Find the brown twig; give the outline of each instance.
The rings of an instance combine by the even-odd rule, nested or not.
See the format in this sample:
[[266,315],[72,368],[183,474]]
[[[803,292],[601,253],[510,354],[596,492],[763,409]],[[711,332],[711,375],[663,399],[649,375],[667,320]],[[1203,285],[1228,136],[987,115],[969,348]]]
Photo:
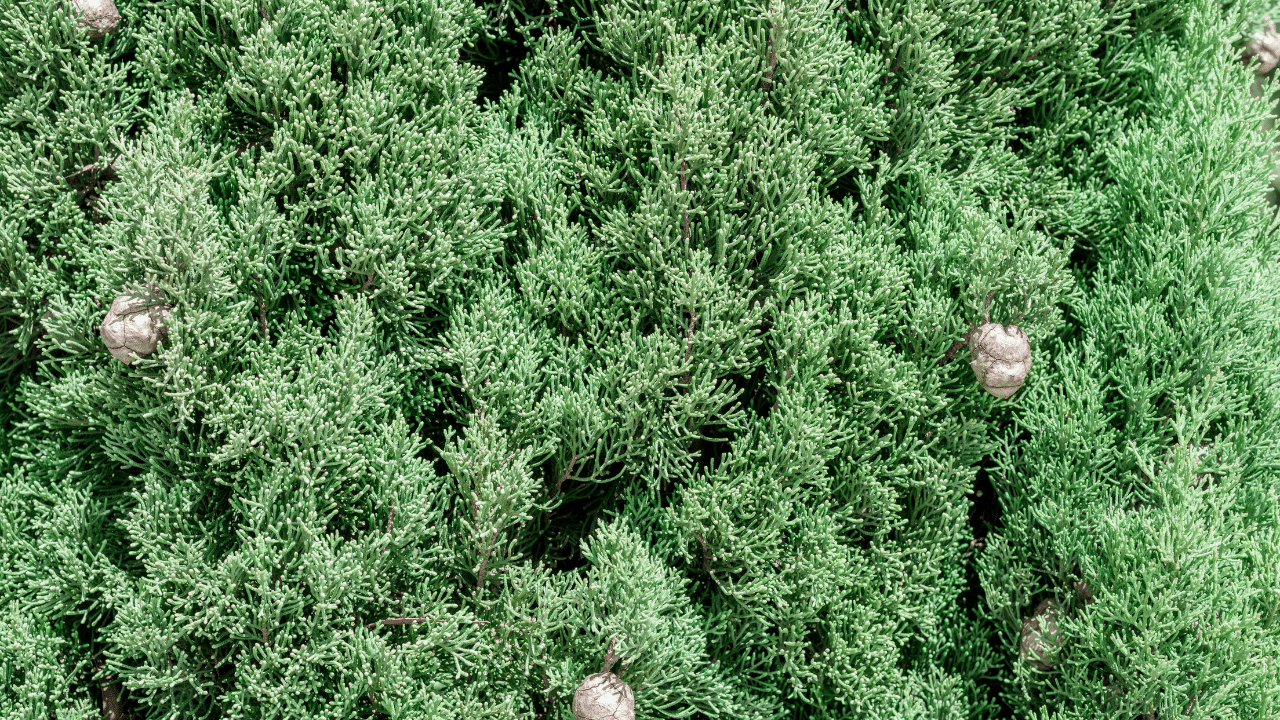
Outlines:
[[559,493],[563,483],[571,474],[576,464],[577,457],[575,453],[571,458],[571,460],[567,468],[557,482],[554,490],[552,494],[553,497]]
[[[955,341],[947,350],[943,358],[937,362],[937,366],[943,366],[953,360],[961,348],[967,345],[973,333],[978,327],[976,324],[971,326],[962,339]],[[983,325],[989,323],[989,307],[996,290],[992,290],[988,294],[984,303]]]
[[104,171],[114,172],[114,165],[110,163],[104,165],[92,164],[82,167],[82,169],[64,177],[65,180],[69,181],[73,178],[83,173],[92,172],[96,175],[98,173]]
[[[687,333],[687,340],[686,349],[683,362],[687,363],[690,359],[693,341],[693,334],[696,321],[696,308],[690,310],[691,317]],[[683,384],[688,386],[691,382],[691,372],[687,369],[683,376]]]
[[365,281],[360,288],[358,292],[364,292],[368,287],[372,281],[375,273],[371,271]]
[[705,539],[700,534],[696,537],[700,542],[703,553],[703,569],[708,575],[712,574],[710,563],[710,558],[711,556]]
[[[690,238],[690,230],[688,204],[686,199],[686,206],[683,212],[682,227],[682,236],[686,246]],[[686,171],[686,167],[685,160],[681,159],[679,170],[680,174],[679,176],[681,192],[687,194],[688,175]]]
[[977,326],[972,326],[962,339],[955,342],[949,347],[943,358],[937,362],[937,366],[943,366],[953,360],[958,353],[960,349],[966,345],[971,334],[975,330]]
[[443,619],[415,618],[405,617],[407,618],[391,618],[373,622],[364,625],[364,629],[372,629],[378,625],[389,626],[407,625],[430,622],[446,622],[449,620]]
[[485,555],[480,566],[476,591],[478,595],[483,585],[487,562],[492,551],[492,545],[501,528],[495,528],[486,547]]
[[983,324],[989,323],[989,309],[991,301],[997,291],[994,289],[988,293],[984,303],[984,309]]
[[[545,670],[541,671],[541,676],[544,682],[544,688],[546,691],[546,707],[550,708],[553,704],[553,690],[552,688]],[[659,59],[660,55],[661,51],[659,51]]]
[[[769,65],[763,74],[761,84],[761,88],[764,93],[768,93],[772,90],[774,74],[776,67],[776,49],[773,40],[773,34],[776,29],[776,21],[771,21],[770,26],[770,33],[767,41],[769,49]],[[766,103],[766,96],[762,95],[761,104],[762,108]]]
[[691,317],[687,333],[687,341],[686,350],[684,356],[684,361],[688,362],[691,354],[693,339],[693,333],[696,321],[696,308],[690,311]]
[[611,637],[604,656],[602,668],[600,671],[601,674],[608,673],[611,667],[619,658],[621,657],[613,654],[613,650],[615,638]]
[[394,498],[391,502],[387,523],[386,528],[386,534],[390,534],[390,532],[395,511],[395,501]]
[[[119,687],[110,681],[115,678],[104,678],[101,685],[102,697],[102,717],[106,720],[122,720],[124,716],[122,707],[119,701]],[[97,672],[102,672],[104,665],[102,658],[97,658],[94,662]]]
[[[391,618],[373,622],[364,625],[364,629],[372,629],[377,626],[392,626],[407,625],[431,622],[443,623],[451,621],[447,619],[413,618],[408,617],[404,618]],[[474,621],[467,621],[478,625],[489,624],[489,621]]]

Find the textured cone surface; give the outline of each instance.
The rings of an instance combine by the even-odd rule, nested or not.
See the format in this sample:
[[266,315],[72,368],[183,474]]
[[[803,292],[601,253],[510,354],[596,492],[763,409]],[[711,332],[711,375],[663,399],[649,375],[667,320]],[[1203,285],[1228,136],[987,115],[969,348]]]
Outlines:
[[1091,592],[1088,587],[1087,584],[1082,581],[1076,581],[1077,596],[1080,601],[1086,604],[1091,603],[1093,598]]
[[634,720],[634,696],[629,686],[613,673],[597,673],[587,677],[575,693],[573,704],[573,710],[576,720]]
[[1255,73],[1260,76],[1270,73],[1280,61],[1280,35],[1276,31],[1275,23],[1268,18],[1264,18],[1265,27],[1255,35],[1244,51],[1243,57],[1246,62],[1256,57]]
[[1013,325],[1006,327],[996,323],[987,323],[979,327],[974,333],[971,345],[974,358],[970,364],[980,385],[997,398],[1007,399],[1021,387],[1031,367],[1031,357],[1029,339],[1021,329]]
[[131,353],[141,357],[149,354],[155,350],[161,334],[163,320],[169,316],[168,308],[156,305],[147,308],[148,300],[129,294],[116,297],[100,328],[102,340],[113,356],[128,366],[134,363]]
[[1020,641],[1020,655],[1022,659],[1041,669],[1047,670],[1053,667],[1053,663],[1047,659],[1051,651],[1061,643],[1056,622],[1058,607],[1054,602],[1046,600],[1038,606],[1033,617],[1024,621]]
[[97,40],[114,31],[119,23],[120,16],[112,0],[72,0],[79,15],[79,26],[86,28],[90,39]]

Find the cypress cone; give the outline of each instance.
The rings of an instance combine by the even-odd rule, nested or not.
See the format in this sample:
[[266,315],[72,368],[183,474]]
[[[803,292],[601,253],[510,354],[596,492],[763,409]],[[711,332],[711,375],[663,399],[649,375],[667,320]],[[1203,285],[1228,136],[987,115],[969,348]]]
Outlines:
[[79,16],[79,26],[86,28],[90,40],[98,40],[115,31],[120,20],[120,15],[112,0],[71,0]]
[[1021,329],[1013,325],[1006,327],[997,323],[987,322],[978,327],[971,336],[970,345],[973,359],[970,364],[974,371],[977,381],[991,394],[1002,399],[1008,399],[1021,387],[1031,367],[1031,357],[1029,339]]
[[1056,621],[1060,611],[1059,606],[1052,600],[1045,600],[1037,607],[1033,617],[1024,619],[1020,640],[1020,656],[1022,660],[1042,670],[1050,670],[1053,666],[1052,653],[1061,643],[1061,639]]
[[1270,73],[1280,61],[1280,34],[1277,34],[1275,24],[1270,18],[1264,17],[1265,28],[1256,33],[1244,51],[1242,59],[1247,63],[1256,57],[1258,62],[1254,69],[1255,73],[1260,76]]
[[125,294],[116,297],[100,328],[101,337],[111,354],[126,365],[131,365],[137,358],[153,353],[164,332],[163,322],[169,317],[169,307],[135,295]]
[[604,672],[590,675],[584,680],[575,693],[572,707],[576,720],[635,720],[635,708],[634,696],[629,685],[612,672]]

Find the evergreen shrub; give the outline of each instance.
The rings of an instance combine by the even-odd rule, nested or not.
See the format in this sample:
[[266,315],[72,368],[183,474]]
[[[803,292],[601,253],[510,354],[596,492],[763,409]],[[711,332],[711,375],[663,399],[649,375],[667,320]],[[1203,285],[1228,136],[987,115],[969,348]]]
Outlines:
[[[100,38],[61,0],[0,2],[0,717],[30,719],[568,718],[581,683],[613,671],[632,689],[637,719],[1271,718],[1280,715],[1280,229],[1264,194],[1271,179],[1273,74],[1239,61],[1269,7],[1227,0],[119,0],[117,26]],[[1033,358],[1018,390],[1003,400],[979,385],[971,332],[984,322],[1021,328]],[[145,299],[164,327],[114,358],[99,329],[117,297]]]

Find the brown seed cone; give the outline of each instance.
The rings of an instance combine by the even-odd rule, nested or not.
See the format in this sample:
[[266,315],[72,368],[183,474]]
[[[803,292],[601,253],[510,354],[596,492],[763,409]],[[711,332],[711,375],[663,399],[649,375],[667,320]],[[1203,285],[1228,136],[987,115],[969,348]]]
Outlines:
[[1006,327],[996,323],[986,323],[975,329],[970,337],[970,346],[973,359],[970,364],[980,385],[995,397],[1006,399],[1013,395],[1022,385],[1031,367],[1032,362],[1028,337],[1021,329],[1013,325]]
[[1088,604],[1092,602],[1093,598],[1090,590],[1084,581],[1077,581],[1075,584],[1078,599],[1083,603]]
[[117,9],[112,0],[71,0],[79,17],[79,26],[86,28],[90,40],[99,40],[116,29],[121,18]]
[[1243,52],[1242,59],[1247,63],[1256,57],[1258,62],[1255,68],[1255,74],[1261,76],[1270,73],[1280,61],[1280,35],[1276,31],[1275,23],[1265,16],[1263,20],[1265,27],[1256,34]]
[[164,332],[163,322],[169,317],[169,306],[156,304],[137,296],[127,294],[116,297],[100,328],[101,337],[111,354],[127,366],[135,362],[133,355],[140,357],[153,353]]
[[1056,620],[1060,612],[1059,606],[1053,600],[1045,600],[1037,607],[1033,617],[1024,619],[1020,640],[1019,654],[1023,660],[1042,670],[1050,670],[1053,666],[1052,653],[1062,643]]
[[572,707],[576,720],[635,720],[634,697],[630,687],[615,674],[607,672],[594,674],[587,677],[576,691]]

